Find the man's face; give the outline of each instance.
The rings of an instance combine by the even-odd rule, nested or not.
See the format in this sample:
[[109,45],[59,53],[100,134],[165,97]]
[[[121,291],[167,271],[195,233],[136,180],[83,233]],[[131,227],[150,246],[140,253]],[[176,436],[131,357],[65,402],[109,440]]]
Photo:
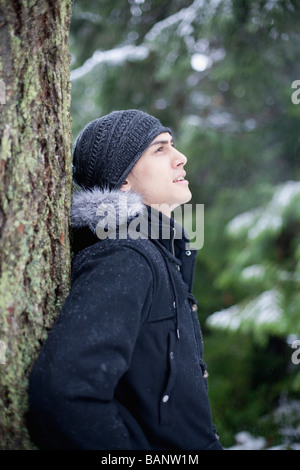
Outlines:
[[122,186],[122,191],[132,190],[142,195],[143,202],[148,205],[168,206],[171,210],[159,209],[167,215],[176,207],[189,201],[192,196],[189,187],[189,183],[185,178],[185,174],[184,166],[188,159],[174,147],[172,137],[167,131],[158,135],[151,143],[135,165]]

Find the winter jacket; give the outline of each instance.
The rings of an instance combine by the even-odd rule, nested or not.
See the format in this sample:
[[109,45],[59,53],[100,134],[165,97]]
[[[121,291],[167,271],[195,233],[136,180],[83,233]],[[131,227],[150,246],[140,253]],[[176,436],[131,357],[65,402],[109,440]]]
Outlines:
[[[222,449],[215,432],[211,416],[201,334],[192,288],[196,251],[186,249],[188,240],[183,229],[157,212],[155,234],[149,239],[151,210],[142,204],[138,195],[127,193],[126,210],[119,213],[117,235],[142,213],[149,233],[141,231],[137,240],[120,236],[100,240],[95,232],[109,227],[110,217],[98,216],[97,207],[118,207],[120,192],[95,190],[76,194],[74,198],[72,213],[75,255],[72,268],[72,287],[61,311],[43,346],[30,376],[28,426],[33,440],[42,449],[103,449],[184,450]],[[169,238],[159,233],[166,224],[166,218],[169,222]]]

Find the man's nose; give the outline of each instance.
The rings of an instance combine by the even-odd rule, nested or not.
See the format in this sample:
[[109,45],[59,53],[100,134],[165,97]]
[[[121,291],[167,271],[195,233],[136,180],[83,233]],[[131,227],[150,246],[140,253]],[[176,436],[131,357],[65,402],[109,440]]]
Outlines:
[[187,157],[176,149],[174,149],[175,155],[174,153],[174,158],[175,166],[180,166],[180,165],[184,166],[187,162]]

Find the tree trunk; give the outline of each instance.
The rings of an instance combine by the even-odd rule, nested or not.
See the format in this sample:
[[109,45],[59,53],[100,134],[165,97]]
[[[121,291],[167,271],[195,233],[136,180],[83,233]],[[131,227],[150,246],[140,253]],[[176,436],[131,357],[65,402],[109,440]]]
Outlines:
[[25,424],[28,376],[39,349],[68,292],[70,272],[69,225],[69,214],[71,195],[71,138],[69,60],[68,36],[71,11],[71,0],[0,0],[0,209],[1,248],[0,265],[0,449],[33,449]]

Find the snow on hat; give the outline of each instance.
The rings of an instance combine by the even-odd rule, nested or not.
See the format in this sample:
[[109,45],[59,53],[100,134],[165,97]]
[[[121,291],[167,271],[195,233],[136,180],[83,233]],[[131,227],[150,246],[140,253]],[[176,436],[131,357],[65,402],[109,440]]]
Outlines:
[[82,131],[76,139],[73,149],[73,174],[75,182],[80,186],[86,189],[96,187],[112,189],[116,189],[120,187],[136,163],[156,136],[164,132],[172,133],[169,128],[163,126],[158,119],[144,112],[138,110],[130,109],[121,111],[114,111],[89,123]]

